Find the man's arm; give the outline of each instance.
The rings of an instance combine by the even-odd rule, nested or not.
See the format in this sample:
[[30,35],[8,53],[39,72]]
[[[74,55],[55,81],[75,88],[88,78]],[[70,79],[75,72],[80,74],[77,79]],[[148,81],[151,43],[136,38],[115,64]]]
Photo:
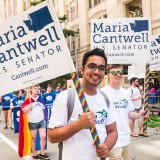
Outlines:
[[117,129],[116,124],[116,122],[115,122],[111,124],[106,126],[107,136],[106,140],[105,141],[105,142],[107,146],[109,151],[112,149],[116,142],[118,137]]
[[142,96],[140,94],[139,96],[133,97],[131,97],[131,100],[138,100],[142,98]]
[[115,144],[117,140],[118,136],[116,125],[116,122],[115,122],[111,124],[106,126],[107,138],[106,136],[105,142],[101,144],[96,148],[97,156],[103,158],[108,157],[108,154],[111,149],[112,149]]
[[144,112],[142,108],[139,113],[133,112],[135,111],[130,111],[128,114],[129,119],[138,119],[142,116]]
[[83,129],[88,129],[96,124],[96,119],[93,111],[90,111],[86,113],[82,113],[81,118],[76,121],[66,126],[61,127],[52,129],[48,129],[48,133],[49,141],[52,143],[56,143],[64,141],[68,139],[78,132]]

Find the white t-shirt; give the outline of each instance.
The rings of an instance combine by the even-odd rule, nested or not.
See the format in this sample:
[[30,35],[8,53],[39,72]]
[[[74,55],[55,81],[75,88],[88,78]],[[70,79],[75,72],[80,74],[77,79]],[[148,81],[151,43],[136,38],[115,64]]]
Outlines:
[[[83,129],[74,135],[63,143],[63,148],[62,159],[65,160],[99,160],[99,158],[97,157],[95,149],[93,147],[93,140],[90,132],[89,129]],[[99,91],[100,90],[97,90],[97,94],[93,96],[91,96],[85,95],[90,109],[93,110],[97,117],[97,122],[96,127],[100,140],[103,144],[107,135],[105,126],[114,123],[116,120],[115,113],[111,107],[108,108],[104,99],[104,98]],[[82,107],[78,98],[77,93],[76,95],[75,102],[72,114],[69,121],[67,121],[67,97],[68,91],[62,91],[57,97],[54,103],[53,111],[50,119],[48,128],[52,128],[65,126],[77,120],[83,111],[82,112]]]
[[127,90],[126,90],[122,88],[118,89],[114,89],[108,85],[101,89],[104,93],[106,93],[110,101],[110,107],[111,107],[115,108],[117,115],[118,120],[116,121],[118,134],[118,139],[114,147],[112,148],[116,148],[125,146],[129,144],[130,142],[130,130],[128,117],[128,113],[133,109],[133,105],[130,98],[129,98],[127,94]]
[[33,123],[37,123],[43,120],[44,118],[44,112],[43,114],[44,105],[40,102],[37,101],[38,97],[37,98],[33,98],[33,97],[31,98],[35,100],[35,102],[32,102],[32,112],[31,110],[27,113],[28,121],[29,122]]
[[[131,87],[127,89],[127,91],[129,95],[131,98],[135,98],[141,96],[141,94],[138,88],[136,87],[132,87],[131,85]],[[135,109],[139,109],[142,105],[142,100],[140,99],[136,100],[132,100],[133,105]]]

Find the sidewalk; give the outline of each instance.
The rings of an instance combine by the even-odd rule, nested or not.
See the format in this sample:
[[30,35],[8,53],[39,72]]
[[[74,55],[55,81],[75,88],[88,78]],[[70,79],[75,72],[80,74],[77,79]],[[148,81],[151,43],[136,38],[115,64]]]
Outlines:
[[[141,137],[143,136],[135,137],[131,137],[131,160],[160,160],[160,129],[159,127],[158,131],[154,128],[147,128],[147,135],[148,133],[149,137]],[[138,127],[137,122],[135,128],[135,133],[138,133]]]

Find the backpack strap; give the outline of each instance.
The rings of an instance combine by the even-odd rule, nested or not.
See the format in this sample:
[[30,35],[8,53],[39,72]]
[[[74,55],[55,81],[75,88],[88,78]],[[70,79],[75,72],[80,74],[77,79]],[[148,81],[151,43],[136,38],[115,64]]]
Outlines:
[[75,97],[76,93],[75,92],[75,88],[69,88],[68,90],[67,103],[68,117],[68,122],[72,114],[75,102]]
[[63,142],[61,142],[58,144],[59,150],[59,155],[58,160],[62,160],[62,154],[63,146]]
[[[70,118],[72,114],[75,102],[75,94],[76,96],[75,89],[74,88],[70,88],[68,89],[67,102],[67,110],[68,112],[67,117],[68,115],[67,120],[69,121]],[[59,155],[58,160],[62,160],[62,156],[63,146],[63,142],[60,142],[58,146],[59,148]]]
[[133,90],[132,87],[130,87],[131,93],[131,98],[133,94]]
[[110,105],[110,102],[108,96],[101,90],[99,90],[103,97],[104,97],[105,101],[105,104],[106,102],[108,109]]

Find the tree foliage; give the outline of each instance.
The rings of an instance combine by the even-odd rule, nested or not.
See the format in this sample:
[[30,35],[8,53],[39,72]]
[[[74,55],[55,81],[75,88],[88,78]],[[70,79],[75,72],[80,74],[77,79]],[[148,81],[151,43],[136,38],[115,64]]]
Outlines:
[[33,0],[35,1],[31,0],[30,3],[31,6],[36,6],[36,5],[41,3],[45,1],[46,0]]

